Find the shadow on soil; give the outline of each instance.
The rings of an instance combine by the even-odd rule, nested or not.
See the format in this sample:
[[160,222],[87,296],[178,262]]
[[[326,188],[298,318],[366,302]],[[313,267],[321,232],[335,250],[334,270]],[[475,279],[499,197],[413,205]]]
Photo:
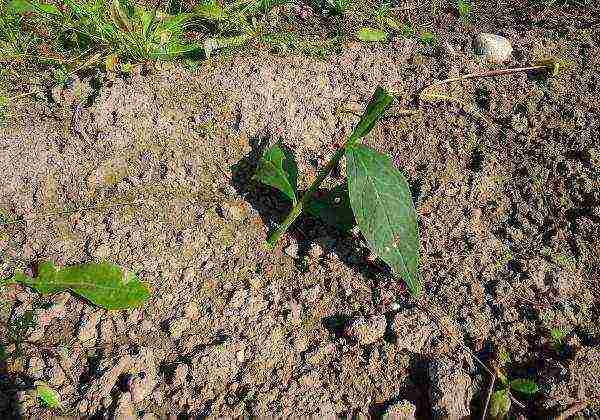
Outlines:
[[[20,418],[18,414],[19,410],[16,395],[19,389],[14,377],[8,373],[6,362],[4,359],[0,359],[0,417],[6,419],[16,419]],[[0,344],[0,354],[3,355],[6,350],[4,346]]]

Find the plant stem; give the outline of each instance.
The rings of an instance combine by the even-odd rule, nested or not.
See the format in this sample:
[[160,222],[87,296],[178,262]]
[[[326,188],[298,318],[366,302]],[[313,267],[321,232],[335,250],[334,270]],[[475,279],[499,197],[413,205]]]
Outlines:
[[286,218],[276,231],[271,234],[267,241],[268,247],[273,248],[282,236],[301,214],[305,206],[309,201],[314,193],[320,186],[324,180],[339,162],[343,156],[345,151],[345,147],[340,147],[326,165],[321,170],[316,178],[298,203],[293,208]]

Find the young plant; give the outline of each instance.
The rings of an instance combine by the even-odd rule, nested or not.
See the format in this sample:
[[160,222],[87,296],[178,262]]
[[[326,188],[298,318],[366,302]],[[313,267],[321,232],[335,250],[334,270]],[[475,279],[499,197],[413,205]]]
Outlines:
[[[320,217],[327,223],[347,231],[353,225],[352,214],[371,250],[392,268],[393,272],[403,278],[411,294],[416,297],[421,294],[421,283],[419,269],[419,232],[416,213],[407,181],[400,171],[394,167],[389,157],[361,144],[360,140],[368,134],[392,104],[394,98],[380,86],[375,92],[365,112],[343,147],[339,147],[331,159],[319,173],[306,192],[300,197],[297,184],[298,169],[292,153],[279,141],[267,151],[260,162],[254,179],[280,190],[293,204],[292,210],[276,231],[271,234],[267,241],[268,246],[273,248],[282,236],[305,210]],[[344,156],[347,160],[347,189],[342,185],[337,187],[321,198],[315,198],[315,193],[328,175],[339,163]]]
[[127,273],[118,266],[106,262],[100,263],[89,263],[67,267],[59,268],[50,262],[45,262],[39,265],[37,277],[33,278],[26,275],[22,272],[17,272],[10,278],[2,282],[6,284],[20,284],[31,287],[43,295],[69,291],[82,297],[94,304],[105,309],[113,310],[133,308],[141,306],[150,296],[150,292],[147,286],[133,273]]
[[472,16],[473,7],[471,1],[469,0],[457,0],[457,8],[460,18],[464,20],[463,21],[467,22],[471,20]]
[[337,15],[341,15],[345,14],[351,4],[351,0],[326,0],[326,9],[328,10],[328,14],[336,16]]
[[[535,394],[538,390],[538,386],[534,380],[521,378],[513,379],[508,378],[504,372],[503,367],[510,362],[510,355],[505,351],[501,351],[499,358],[499,367],[496,368],[496,372],[490,388],[490,392],[484,411],[484,418],[488,408],[489,402],[490,414],[493,418],[503,419],[507,417],[514,399],[511,393],[513,391],[529,396]],[[494,381],[497,378],[499,382]]]
[[51,409],[57,409],[61,407],[61,399],[59,393],[44,382],[39,381],[35,383],[35,393],[38,399],[40,399],[43,405]]
[[550,330],[550,335],[552,346],[556,352],[560,352],[564,349],[565,345],[565,339],[568,333],[563,329],[555,327]]

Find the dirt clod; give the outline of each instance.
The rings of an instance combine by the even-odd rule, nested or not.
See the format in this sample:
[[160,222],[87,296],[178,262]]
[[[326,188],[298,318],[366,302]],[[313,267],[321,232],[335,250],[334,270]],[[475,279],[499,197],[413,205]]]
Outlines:
[[447,357],[442,357],[431,362],[428,371],[431,385],[430,392],[430,397],[432,405],[432,415],[434,419],[447,419],[456,420],[469,417],[470,413],[470,402],[473,396],[472,383],[472,379],[463,369],[461,364]]
[[345,335],[349,338],[356,341],[362,345],[372,344],[382,338],[385,333],[387,323],[384,315],[378,315],[380,316],[360,317],[352,318],[347,323],[344,329]]

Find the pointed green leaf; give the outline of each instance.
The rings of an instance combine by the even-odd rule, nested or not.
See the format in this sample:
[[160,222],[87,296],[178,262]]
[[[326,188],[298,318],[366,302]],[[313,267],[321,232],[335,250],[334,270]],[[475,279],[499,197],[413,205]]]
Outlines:
[[260,162],[254,178],[263,183],[278,189],[284,193],[295,205],[297,202],[297,181],[298,171],[296,162],[290,150],[282,144],[278,142],[267,150]]
[[118,266],[107,262],[99,263],[88,263],[58,269],[52,262],[45,262],[39,266],[39,272],[37,278],[31,278],[18,271],[9,281],[15,283],[20,283],[33,288],[43,295],[66,291],[70,291],[103,308],[112,310],[139,307],[149,298],[150,294],[148,287],[133,273],[126,273]]
[[501,418],[505,417],[508,413],[510,409],[511,403],[507,390],[500,390],[493,393],[490,402],[490,415],[494,418]]
[[373,128],[377,121],[382,118],[383,114],[392,103],[394,99],[394,97],[381,87],[378,87],[359,122],[353,131],[346,144],[347,148],[352,147],[357,140],[367,135]]
[[538,385],[534,381],[526,379],[515,379],[510,382],[511,388],[517,391],[528,395],[536,393],[538,390]]
[[52,388],[43,382],[36,382],[36,391],[37,395],[48,408],[55,409],[60,407],[61,403],[60,396],[57,391]]
[[60,15],[60,11],[58,7],[53,4],[45,3],[36,3],[36,8],[44,13],[49,14]]
[[313,196],[305,209],[312,215],[320,218],[326,223],[338,229],[343,232],[349,232],[356,224],[353,211],[350,205],[350,201],[348,193],[347,185],[342,184],[317,196]]
[[421,291],[419,272],[419,252],[420,244],[416,213],[408,184],[405,178],[393,165],[388,157],[364,145],[356,144],[346,151],[350,202],[358,224],[371,249],[399,275],[403,277],[412,295],[417,297]]
[[34,11],[34,8],[30,1],[24,0],[11,0],[7,5],[7,10],[14,14],[23,14]]
[[360,41],[367,42],[384,42],[388,40],[388,36],[387,32],[377,29],[367,27],[363,27],[357,32],[357,36]]

